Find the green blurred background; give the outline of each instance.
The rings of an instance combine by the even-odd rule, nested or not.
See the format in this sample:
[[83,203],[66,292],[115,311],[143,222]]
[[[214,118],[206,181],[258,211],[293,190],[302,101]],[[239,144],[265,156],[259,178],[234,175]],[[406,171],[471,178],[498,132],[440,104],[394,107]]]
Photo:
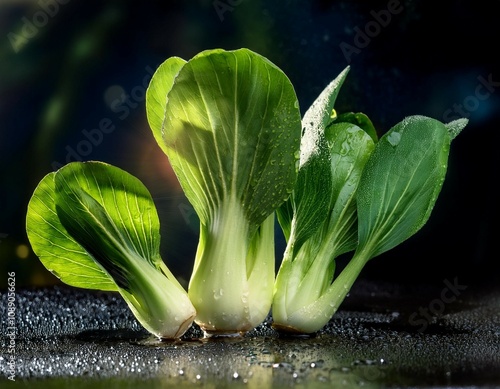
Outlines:
[[[174,55],[187,59],[205,49],[247,47],[267,57],[291,77],[304,112],[324,86],[349,64],[352,68],[338,100],[338,110],[354,110],[368,113],[381,135],[408,114],[422,114],[444,121],[466,116],[471,123],[453,143],[447,180],[430,221],[421,232],[397,248],[370,262],[361,276],[374,280],[427,283],[437,283],[457,277],[466,285],[498,283],[500,266],[494,242],[499,207],[495,183],[498,178],[500,71],[498,60],[498,0],[484,4],[472,1],[370,1],[297,1],[207,0],[178,1],[0,0],[0,289],[6,286],[7,272],[16,271],[17,287],[44,286],[58,283],[31,251],[25,232],[26,207],[33,190],[44,175],[71,160],[101,160],[121,167],[141,179],[153,194],[162,222],[162,255],[173,272],[185,282],[189,277],[197,240],[197,221],[164,156],[152,137],[145,117],[144,92],[152,73],[164,59]],[[112,123],[114,130],[99,137],[94,130]],[[277,228],[277,263],[285,245]]]

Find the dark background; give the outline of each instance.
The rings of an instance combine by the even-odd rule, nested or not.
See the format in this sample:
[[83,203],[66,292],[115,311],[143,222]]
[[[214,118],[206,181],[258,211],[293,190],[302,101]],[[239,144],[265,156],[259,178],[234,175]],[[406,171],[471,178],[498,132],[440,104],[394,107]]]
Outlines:
[[[67,154],[81,151],[81,160],[101,160],[121,167],[141,179],[152,193],[162,221],[162,255],[173,272],[186,281],[189,277],[197,241],[197,222],[147,124],[144,106],[144,91],[152,71],[170,55],[188,59],[204,49],[247,47],[267,57],[288,75],[296,89],[303,113],[327,83],[349,64],[351,69],[337,101],[337,111],[362,111],[369,115],[381,135],[407,115],[421,114],[445,121],[463,116],[471,120],[465,130],[453,141],[447,178],[429,222],[416,236],[369,263],[360,276],[369,280],[442,285],[444,280],[457,278],[461,284],[497,284],[499,279],[500,261],[494,242],[499,207],[496,190],[500,115],[500,70],[497,59],[500,34],[498,15],[499,2],[457,1],[426,2],[422,1],[296,1],[205,0],[181,1],[99,1],[77,0],[29,1],[1,0],[0,13],[0,288],[6,285],[7,271],[16,271],[17,287],[57,284],[57,279],[47,272],[30,249],[25,232],[26,206],[36,185],[44,175],[66,162]],[[86,132],[96,128],[105,117],[115,125],[115,131],[104,135],[90,150],[81,146]],[[278,229],[277,262],[283,250],[283,241]],[[490,79],[490,87],[483,87],[481,81]]]

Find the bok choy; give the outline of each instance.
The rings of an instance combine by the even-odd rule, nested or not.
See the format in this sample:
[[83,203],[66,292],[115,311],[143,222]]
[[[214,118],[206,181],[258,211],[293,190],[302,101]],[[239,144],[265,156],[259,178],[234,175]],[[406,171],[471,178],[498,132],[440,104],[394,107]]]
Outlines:
[[149,123],[155,138],[167,156],[187,197],[200,219],[200,238],[188,291],[190,298],[197,311],[196,321],[207,334],[235,333],[248,331],[263,321],[270,311],[275,273],[274,240],[274,211],[288,198],[296,181],[301,129],[299,106],[293,86],[284,73],[267,59],[247,49],[232,51],[210,50],[200,53],[187,62],[175,57],[170,58],[159,67],[153,77],[147,92],[146,104]]
[[[321,329],[335,313],[368,260],[396,246],[417,232],[428,220],[445,178],[450,142],[468,124],[464,118],[446,125],[431,118],[419,116],[408,117],[389,131],[377,142],[376,130],[364,114],[345,114],[337,116],[333,108],[339,89],[347,75],[348,67],[333,82],[328,85],[304,116],[303,123],[305,130],[302,138],[300,166],[296,186],[290,198],[278,211],[278,218],[287,239],[287,247],[276,280],[272,311],[275,328],[288,332],[311,333]],[[338,274],[335,259],[340,255],[354,250],[354,255],[345,268]]]
[[28,205],[27,222],[27,233],[33,249],[45,267],[66,284],[77,287],[119,292],[140,323],[150,332],[160,338],[179,338],[190,326],[196,314],[186,292],[169,270],[160,256],[159,249],[160,240],[158,216],[151,195],[138,179],[116,167],[98,162],[73,162],[45,176],[37,186]]
[[[409,116],[379,138],[370,118],[361,113],[337,112],[335,102],[349,71],[348,66],[323,91],[301,118],[297,97],[289,79],[278,67],[262,56],[247,49],[228,51],[217,49],[203,51],[189,60],[171,57],[159,66],[152,78],[146,93],[146,113],[153,137],[167,157],[187,198],[199,218],[200,235],[187,292],[179,283],[160,257],[159,219],[151,195],[139,180],[119,168],[100,162],[71,163],[45,176],[37,186],[28,205],[26,228],[32,248],[45,266],[63,282],[77,287],[119,292],[141,324],[158,338],[179,338],[195,320],[207,336],[243,333],[259,325],[272,310],[274,328],[288,332],[311,333],[322,328],[334,314],[368,261],[403,242],[422,228],[429,218],[445,178],[451,142],[468,123],[464,118],[447,124],[422,116]],[[275,279],[275,214],[287,242],[282,262]],[[339,255],[353,256],[340,272],[336,265]]]

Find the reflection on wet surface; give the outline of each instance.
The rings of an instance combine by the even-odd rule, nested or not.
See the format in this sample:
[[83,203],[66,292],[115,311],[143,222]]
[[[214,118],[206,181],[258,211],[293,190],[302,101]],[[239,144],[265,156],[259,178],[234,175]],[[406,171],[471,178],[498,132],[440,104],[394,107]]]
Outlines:
[[[140,381],[150,387],[212,387],[283,388],[292,386],[299,388],[345,387],[432,386],[500,385],[500,290],[464,293],[439,315],[430,316],[425,328],[410,319],[440,295],[440,289],[407,290],[403,288],[360,283],[327,326],[312,337],[286,337],[272,329],[270,319],[242,337],[204,339],[200,328],[194,327],[179,341],[159,342],[142,329],[119,297],[108,293],[95,293],[60,287],[49,289],[19,291],[17,296],[16,381],[10,385],[50,387],[108,387],[116,384],[122,387],[136,387]],[[7,377],[6,354],[2,351],[0,367],[3,377]],[[2,325],[2,350],[9,341]],[[3,293],[0,308],[3,321],[5,306]]]

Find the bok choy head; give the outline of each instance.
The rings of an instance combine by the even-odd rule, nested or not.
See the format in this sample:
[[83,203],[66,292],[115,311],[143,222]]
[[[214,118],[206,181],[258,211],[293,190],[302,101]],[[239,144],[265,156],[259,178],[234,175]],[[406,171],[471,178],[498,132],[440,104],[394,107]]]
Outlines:
[[160,239],[158,214],[150,194],[139,180],[119,168],[99,162],[75,162],[45,176],[37,186],[28,205],[27,222],[27,234],[33,249],[47,269],[67,284],[77,287],[119,292],[141,324],[150,332],[160,338],[178,338],[188,329],[195,317],[195,311],[185,291],[168,269],[160,257],[159,248]]
[[187,197],[200,219],[200,237],[188,293],[197,311],[196,322],[208,333],[231,333],[248,331],[263,321],[270,310],[274,278],[274,212],[288,197],[296,181],[301,127],[299,107],[293,86],[281,70],[265,58],[247,49],[233,51],[211,50],[200,53],[187,62],[175,57],[168,59],[155,73],[148,89],[146,102],[148,119],[155,138],[167,156]]
[[[305,130],[301,144],[301,159],[297,182],[291,197],[279,210],[278,219],[287,238],[287,248],[276,280],[273,303],[273,327],[289,332],[312,333],[322,328],[330,319],[342,302],[367,261],[399,244],[417,232],[428,220],[445,178],[450,142],[465,126],[467,121],[463,119],[446,125],[436,120],[421,116],[408,117],[389,131],[378,141],[373,125],[365,115],[352,113],[330,116],[338,91],[347,73],[347,68],[322,93],[306,113],[303,120]],[[341,272],[336,271],[335,259],[340,255],[354,250],[353,257]]]
[[[278,329],[293,332],[313,332],[311,325],[322,327],[333,314],[334,308],[325,298],[333,279],[336,268],[334,259],[339,255],[355,249],[357,241],[356,191],[363,168],[375,145],[376,133],[371,122],[365,115],[348,113],[338,116],[333,108],[336,98],[349,70],[347,67],[338,77],[329,84],[307,111],[302,121],[305,129],[301,142],[301,157],[297,183],[291,197],[278,211],[278,218],[287,238],[287,247],[276,280],[273,304],[273,326]],[[325,321],[310,323],[310,316],[319,312]],[[324,301],[323,305],[319,306],[318,301]]]

